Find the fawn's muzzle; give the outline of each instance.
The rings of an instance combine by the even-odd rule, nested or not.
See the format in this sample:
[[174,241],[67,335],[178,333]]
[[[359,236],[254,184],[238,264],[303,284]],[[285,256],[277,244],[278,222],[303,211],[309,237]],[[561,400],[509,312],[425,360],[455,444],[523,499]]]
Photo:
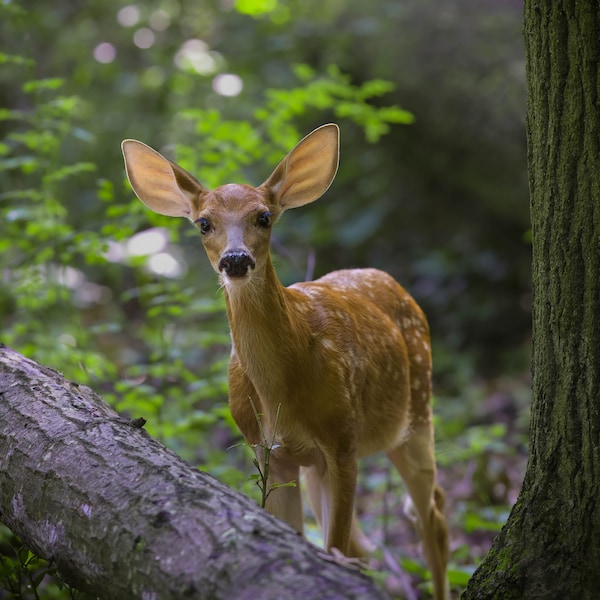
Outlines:
[[249,268],[255,269],[255,261],[251,255],[244,251],[233,251],[221,256],[218,267],[220,272],[224,271],[230,277],[242,277],[246,275]]

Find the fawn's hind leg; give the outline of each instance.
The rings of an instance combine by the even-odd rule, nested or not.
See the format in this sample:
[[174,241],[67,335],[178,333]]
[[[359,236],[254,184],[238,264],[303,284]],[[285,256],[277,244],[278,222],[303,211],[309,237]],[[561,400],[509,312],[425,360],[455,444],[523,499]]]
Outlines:
[[424,554],[432,574],[436,600],[446,600],[448,593],[446,570],[448,559],[448,530],[444,512],[444,492],[436,483],[436,468],[434,454],[433,427],[429,424],[416,426],[403,444],[386,453],[404,480],[410,499],[407,508],[407,513],[413,520],[422,543]]

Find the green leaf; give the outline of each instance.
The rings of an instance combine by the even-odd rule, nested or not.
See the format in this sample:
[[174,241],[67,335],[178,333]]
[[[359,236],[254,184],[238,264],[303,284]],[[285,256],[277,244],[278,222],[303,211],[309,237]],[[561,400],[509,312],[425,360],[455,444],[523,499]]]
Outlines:
[[61,181],[69,177],[87,172],[92,172],[96,170],[96,166],[94,163],[86,162],[80,162],[57,169],[53,171],[46,176],[46,181],[51,182]]
[[26,116],[25,112],[18,110],[13,110],[5,108],[0,108],[0,120],[25,120]]
[[0,64],[12,64],[31,67],[35,65],[35,61],[31,59],[22,56],[16,55],[11,55],[0,51]]
[[379,118],[387,122],[402,124],[410,124],[414,123],[415,119],[414,115],[410,112],[395,106],[379,108],[378,114]]
[[294,73],[300,81],[308,82],[310,80],[315,78],[316,74],[315,70],[307,64],[295,64],[293,68]]
[[295,481],[289,481],[291,482],[283,483],[273,483],[270,487],[271,490],[273,490],[285,487],[297,487],[297,485]]
[[40,91],[45,90],[55,90],[63,86],[65,82],[63,78],[49,78],[37,80],[29,81],[24,84],[22,88],[24,92],[31,93]]
[[378,79],[365,82],[361,87],[358,93],[358,98],[365,100],[373,97],[377,97],[393,91],[394,87],[393,83],[389,81]]
[[39,163],[36,157],[29,155],[30,156],[25,155],[21,156],[17,156],[10,158],[5,158],[0,160],[0,171],[16,169],[20,168],[24,172],[32,172]]
[[467,584],[471,577],[476,567],[472,567],[470,568],[465,568],[461,569],[455,568],[448,568],[447,573],[448,579],[451,586],[454,586],[464,588]]
[[468,534],[477,530],[497,532],[501,530],[506,519],[501,516],[497,519],[491,520],[475,512],[468,512],[465,518],[465,530]]
[[258,16],[273,12],[278,7],[278,0],[235,0],[235,9],[240,13],[254,16]]

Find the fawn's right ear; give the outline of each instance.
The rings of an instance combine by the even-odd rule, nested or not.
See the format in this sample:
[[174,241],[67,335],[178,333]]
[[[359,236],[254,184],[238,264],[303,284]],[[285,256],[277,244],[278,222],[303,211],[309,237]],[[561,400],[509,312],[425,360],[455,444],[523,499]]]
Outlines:
[[137,197],[149,208],[158,214],[176,217],[186,217],[191,219],[193,210],[193,199],[205,190],[201,184],[185,170],[165,158],[161,154],[139,141],[128,139],[123,141],[121,145],[128,179]]

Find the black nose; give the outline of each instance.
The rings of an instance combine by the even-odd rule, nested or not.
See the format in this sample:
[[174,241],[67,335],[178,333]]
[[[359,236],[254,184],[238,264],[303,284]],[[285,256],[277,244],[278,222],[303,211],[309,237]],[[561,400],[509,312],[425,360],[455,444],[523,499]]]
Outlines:
[[224,255],[220,260],[218,267],[220,271],[225,271],[226,274],[231,277],[242,277],[246,275],[249,268],[255,269],[255,262],[251,255],[244,251],[231,251]]

